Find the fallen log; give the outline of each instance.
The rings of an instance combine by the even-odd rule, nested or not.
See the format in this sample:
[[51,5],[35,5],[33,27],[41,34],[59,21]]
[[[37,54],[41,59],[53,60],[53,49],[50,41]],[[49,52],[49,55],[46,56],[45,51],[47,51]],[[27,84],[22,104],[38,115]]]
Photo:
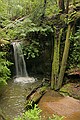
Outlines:
[[38,88],[36,92],[31,95],[29,99],[35,103],[37,103],[41,97],[45,94],[47,87],[45,86],[41,86],[43,87]]
[[26,98],[25,108],[26,110],[34,108],[34,106],[36,103],[37,105],[42,96],[46,93],[48,85],[49,86],[50,86],[50,82],[48,78],[43,78],[42,82],[29,93]]
[[43,86],[47,86],[46,87],[50,85],[50,82],[48,78],[43,78],[43,79],[41,83],[42,84],[40,84],[36,87],[27,95],[26,100],[28,100],[32,94],[34,94],[37,90]]
[[34,93],[35,93],[37,89],[43,86],[43,83],[40,84],[40,85],[35,88],[27,95],[26,100],[29,100],[30,96]]
[[34,104],[38,104],[38,103],[42,96],[46,93],[47,89],[47,87],[46,86],[42,86],[42,84],[40,88],[39,85],[37,89],[36,87],[27,97],[26,103],[25,106],[26,110],[34,108]]

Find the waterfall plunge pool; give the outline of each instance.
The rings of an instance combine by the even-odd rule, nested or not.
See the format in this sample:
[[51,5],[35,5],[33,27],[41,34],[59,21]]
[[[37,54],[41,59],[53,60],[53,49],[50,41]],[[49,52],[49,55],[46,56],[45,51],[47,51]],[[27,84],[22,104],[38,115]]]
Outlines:
[[[22,84],[21,82],[15,82],[15,80],[10,80],[9,82],[8,80],[8,85],[7,85],[2,88],[3,90],[2,95],[0,97],[0,107],[4,114],[8,119],[9,120],[15,120],[13,119],[19,115],[21,115],[24,111],[25,104],[26,100],[26,96],[37,86],[42,82],[39,80],[31,83],[27,83],[23,84],[25,83]],[[16,79],[18,79],[17,77]],[[29,79],[31,79],[30,77]]]
[[17,77],[19,78],[15,78],[14,81],[15,83],[19,83],[23,84],[28,83],[32,83],[36,81],[36,80],[38,80],[33,77]]

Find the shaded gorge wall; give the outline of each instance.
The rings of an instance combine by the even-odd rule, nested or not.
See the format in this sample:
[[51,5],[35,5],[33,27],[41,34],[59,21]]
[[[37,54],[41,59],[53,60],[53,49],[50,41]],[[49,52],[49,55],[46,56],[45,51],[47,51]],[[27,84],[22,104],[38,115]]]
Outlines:
[[51,61],[52,47],[52,42],[50,38],[46,39],[40,39],[39,43],[40,45],[39,52],[39,56],[37,56],[34,58],[32,58],[26,59],[26,55],[25,58],[26,62],[27,70],[29,74],[42,75],[48,77],[46,76],[50,76],[51,72],[51,63],[52,59]]

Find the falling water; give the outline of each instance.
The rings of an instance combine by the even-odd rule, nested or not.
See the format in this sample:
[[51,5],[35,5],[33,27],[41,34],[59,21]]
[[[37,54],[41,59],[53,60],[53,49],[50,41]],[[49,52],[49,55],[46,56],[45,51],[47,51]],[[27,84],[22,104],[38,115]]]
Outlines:
[[13,42],[14,56],[15,61],[16,73],[16,80],[15,78],[14,82],[18,82],[25,83],[33,82],[36,80],[32,77],[29,77],[26,69],[26,64],[24,58],[23,51],[22,53],[21,43],[19,42]]
[[26,70],[26,65],[24,59],[24,57],[22,51],[21,46],[19,42],[15,42],[13,43],[14,53],[15,62],[16,70],[16,77],[27,77],[28,75],[27,71]]

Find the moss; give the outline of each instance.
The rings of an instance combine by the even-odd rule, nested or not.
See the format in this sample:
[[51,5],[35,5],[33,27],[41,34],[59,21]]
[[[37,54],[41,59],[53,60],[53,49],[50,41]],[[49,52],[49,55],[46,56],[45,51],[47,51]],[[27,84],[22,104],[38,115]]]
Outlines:
[[47,87],[45,86],[44,86],[40,88],[40,92],[43,93],[46,91]]
[[71,96],[70,90],[71,86],[71,84],[67,84],[63,86],[60,90],[60,94],[62,94],[64,96]]
[[[79,82],[78,84],[76,83],[70,83],[65,85],[60,89],[59,93],[60,91],[60,95],[61,94],[64,96],[71,96],[72,97],[80,100],[80,93]],[[76,87],[77,86],[79,87]]]

